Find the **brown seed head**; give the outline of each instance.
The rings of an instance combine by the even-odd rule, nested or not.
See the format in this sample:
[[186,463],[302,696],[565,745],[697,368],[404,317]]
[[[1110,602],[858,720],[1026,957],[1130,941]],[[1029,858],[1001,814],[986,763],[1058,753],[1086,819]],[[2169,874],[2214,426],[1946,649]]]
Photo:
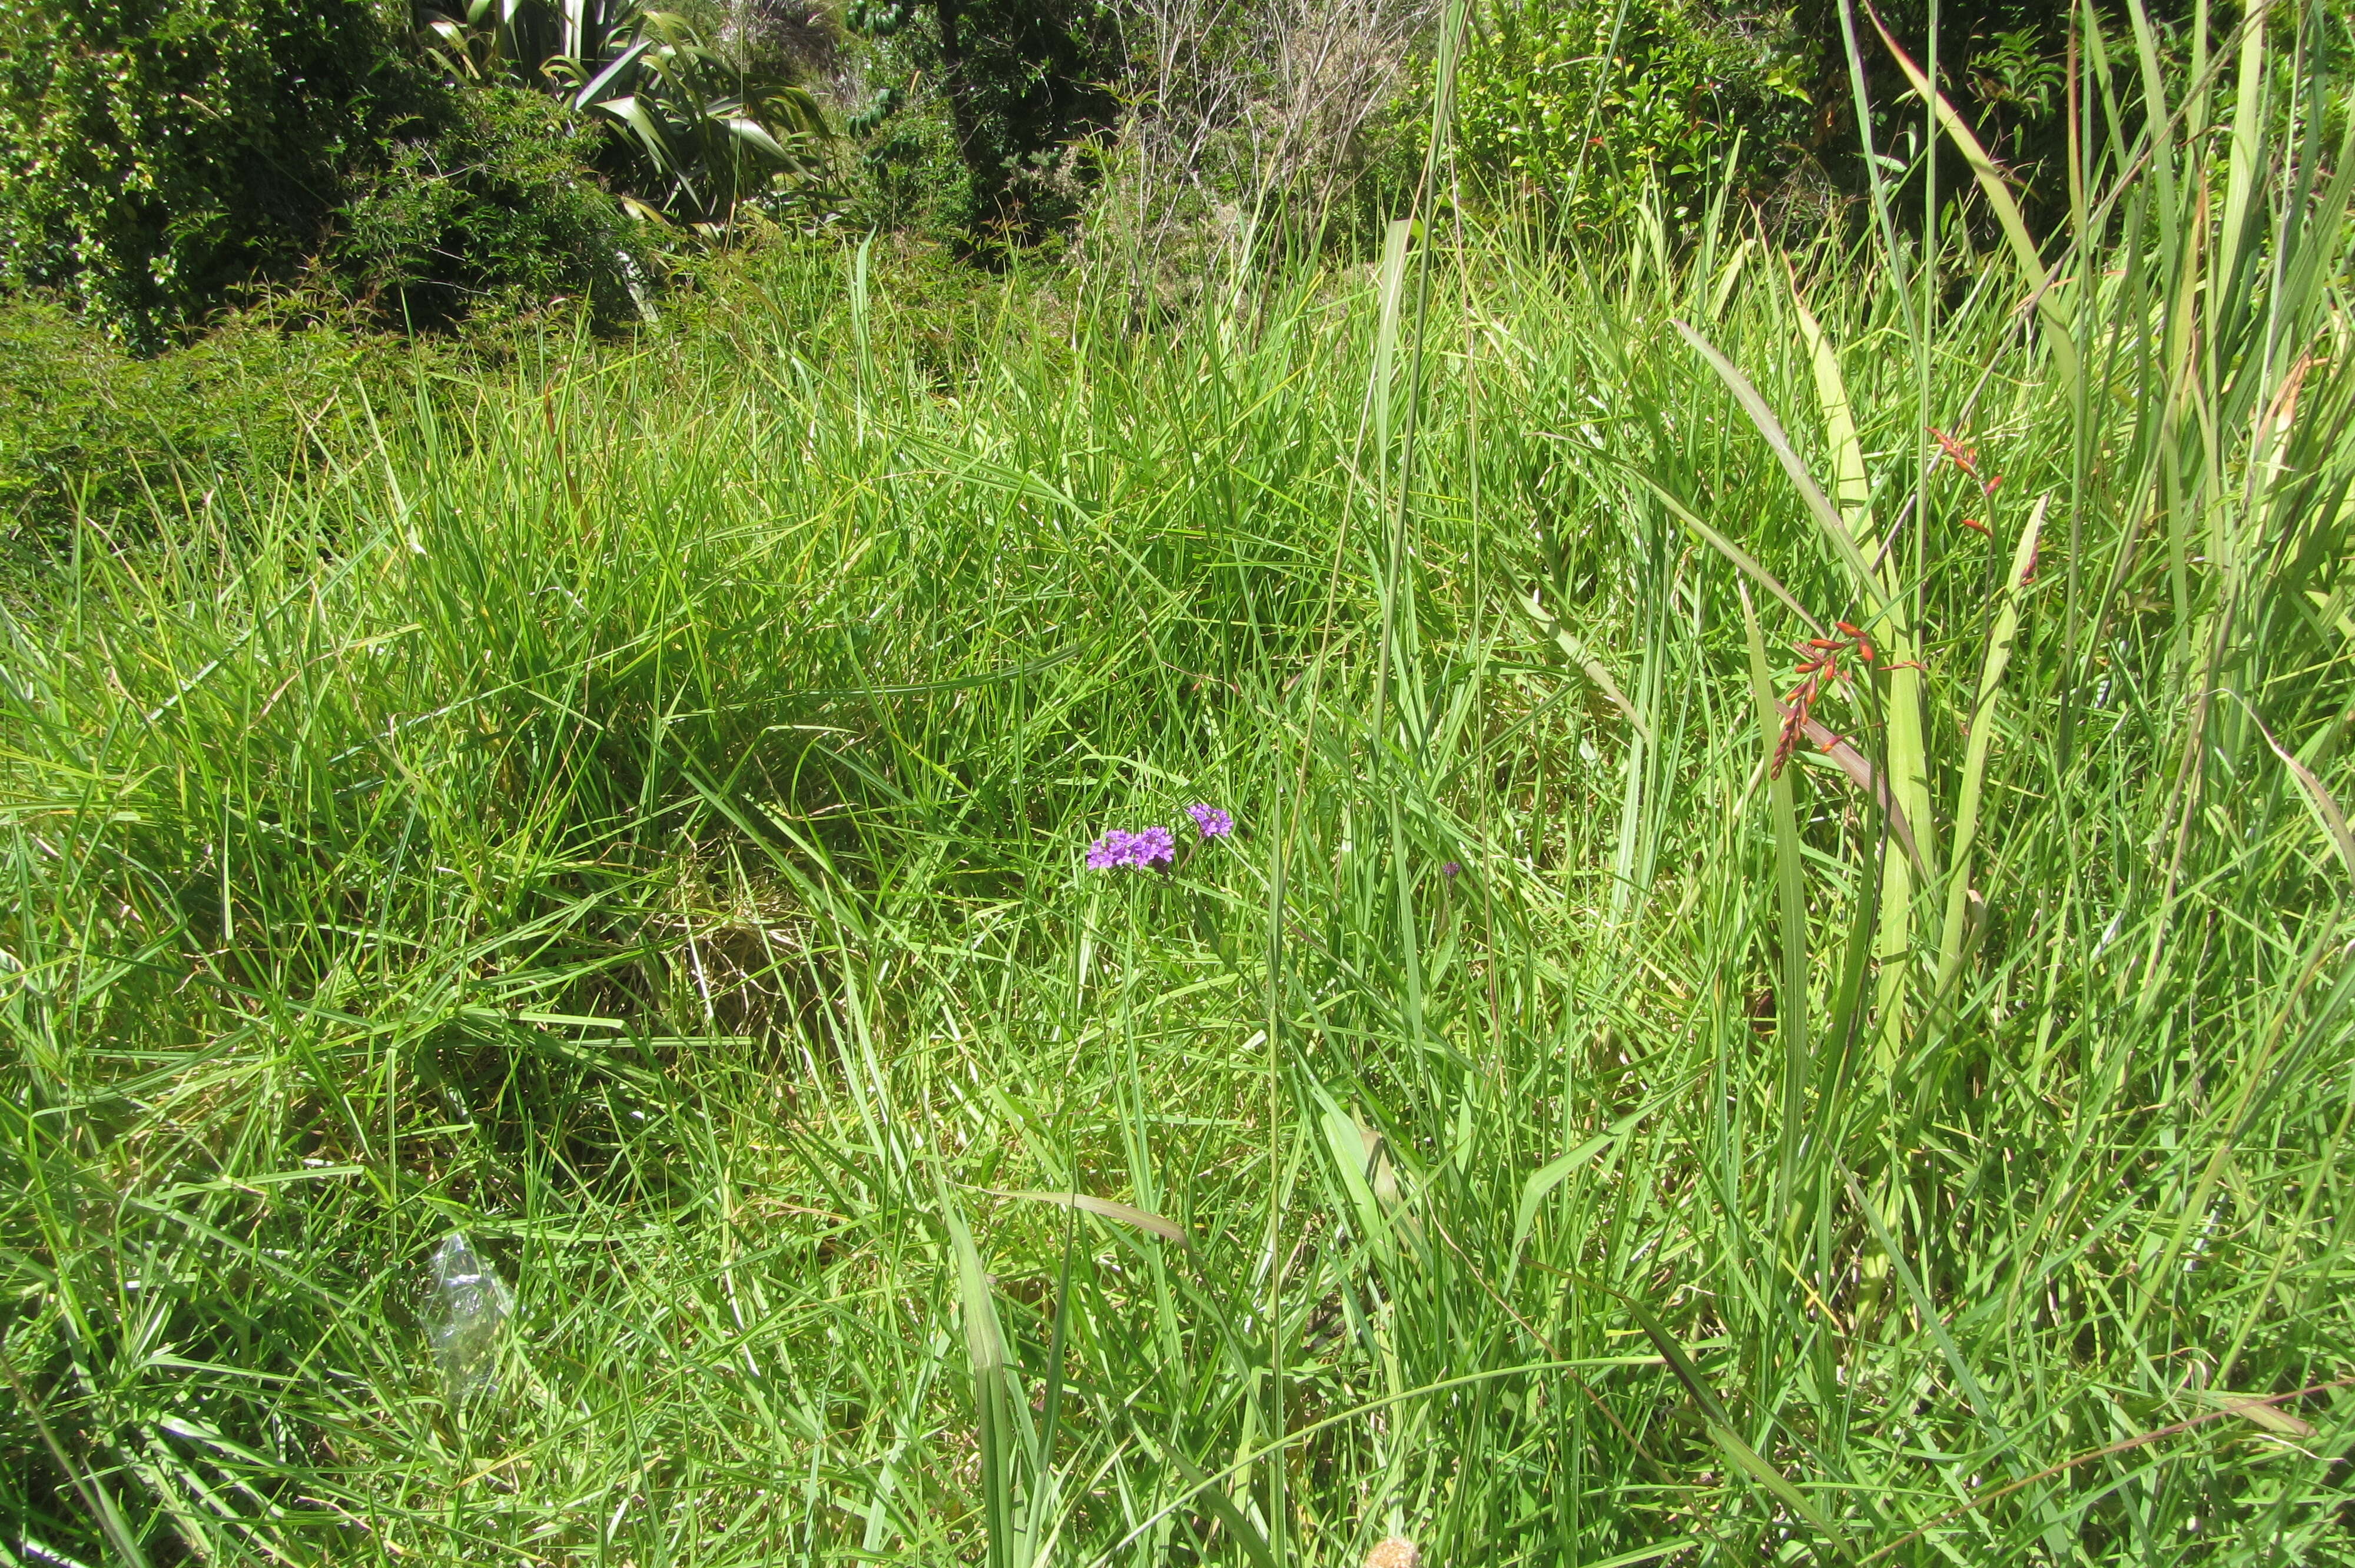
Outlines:
[[1401,1536],[1391,1536],[1379,1543],[1369,1552],[1364,1568],[1421,1568],[1420,1552],[1411,1541]]

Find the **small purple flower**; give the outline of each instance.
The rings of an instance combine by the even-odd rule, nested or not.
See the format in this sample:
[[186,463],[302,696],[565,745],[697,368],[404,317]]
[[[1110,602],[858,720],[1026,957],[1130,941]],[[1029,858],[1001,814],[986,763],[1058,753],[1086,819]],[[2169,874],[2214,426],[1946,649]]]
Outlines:
[[1204,839],[1225,837],[1232,834],[1234,825],[1231,816],[1228,811],[1198,802],[1186,808]]
[[1458,862],[1451,860],[1443,864],[1441,869],[1443,876],[1452,883],[1460,875],[1462,868]]
[[1175,840],[1169,828],[1155,825],[1136,832],[1112,829],[1090,846],[1085,862],[1091,870],[1103,870],[1124,867],[1146,869],[1175,861]]

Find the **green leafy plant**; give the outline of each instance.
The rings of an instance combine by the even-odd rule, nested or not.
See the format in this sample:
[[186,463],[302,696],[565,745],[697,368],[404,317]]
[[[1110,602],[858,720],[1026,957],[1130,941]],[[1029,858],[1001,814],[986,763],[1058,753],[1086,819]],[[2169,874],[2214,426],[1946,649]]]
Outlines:
[[598,0],[575,0],[560,6],[539,0],[469,0],[457,14],[426,12],[420,36],[428,58],[451,77],[479,83],[534,78],[550,59],[591,54],[604,33]]
[[788,207],[820,194],[833,176],[837,136],[815,98],[772,65],[712,47],[690,20],[680,13],[632,6],[593,23],[570,7],[559,16],[545,0],[474,0],[462,15],[430,14],[420,38],[450,83],[480,90],[527,85],[555,93],[570,112],[591,116],[613,132],[602,164],[610,183],[639,215],[675,220],[710,233],[726,228],[743,202]]
[[1761,172],[1774,168],[1771,150],[1796,134],[1808,108],[1806,49],[1785,18],[1763,18],[1738,27],[1691,0],[1510,0],[1489,12],[1484,34],[1468,51],[1458,81],[1459,135],[1467,165],[1496,201],[1541,210],[1574,228],[1593,229],[1628,213],[1649,181],[1659,183],[1674,207],[1694,208],[1742,137]]
[[1126,66],[1118,16],[1105,0],[854,0],[844,14],[847,29],[863,43],[875,95],[855,116],[886,224],[938,226],[969,247],[1036,243],[1075,218],[1093,175],[1089,147],[1115,122]]
[[343,170],[413,107],[397,54],[399,32],[381,0],[0,0],[0,284],[59,290],[134,344],[149,348],[218,306],[229,290],[252,279],[293,278],[316,249],[344,193]]
[[639,196],[666,214],[710,231],[729,223],[740,204],[815,195],[832,175],[835,134],[817,101],[805,90],[710,48],[684,16],[666,11],[637,12],[612,38],[613,58],[598,68],[574,58],[551,59],[544,68],[554,80],[572,86],[571,106],[607,117],[621,130],[637,162]]
[[632,290],[652,272],[644,230],[602,186],[597,162],[607,151],[604,132],[545,93],[492,80],[447,94],[412,134],[388,143],[378,164],[356,176],[325,259],[322,279],[396,321],[417,326],[445,326],[486,304],[526,308],[570,297],[588,301],[599,317],[617,317],[635,309]]

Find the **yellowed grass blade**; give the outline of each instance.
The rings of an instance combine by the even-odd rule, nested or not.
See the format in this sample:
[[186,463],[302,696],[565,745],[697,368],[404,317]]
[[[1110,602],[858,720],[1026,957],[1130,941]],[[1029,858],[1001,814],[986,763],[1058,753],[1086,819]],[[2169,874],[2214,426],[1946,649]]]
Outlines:
[[1790,278],[1791,299],[1809,355],[1835,466],[1834,494],[1844,521],[1860,547],[1876,544],[1869,504],[1870,483],[1848,395],[1836,355],[1821,327],[1798,293],[1796,278]]
[[1806,509],[1823,528],[1836,556],[1850,572],[1870,606],[1877,611],[1881,599],[1874,571],[1860,553],[1841,515],[1796,451],[1784,427],[1748,377],[1707,339],[1680,320],[1671,323],[1721,378],[1764,439]]
[[2276,1406],[2245,1395],[2222,1394],[2218,1396],[2224,1410],[2233,1415],[2239,1416],[2265,1430],[2283,1436],[2312,1437],[2317,1430],[2314,1425]]
[[1135,1206],[1079,1192],[984,1189],[996,1197],[1044,1203],[1090,1213],[1139,1229],[1160,1238],[1190,1246],[1190,1237],[1183,1227],[1164,1217]]
[[1953,862],[1941,947],[1938,983],[1942,996],[1959,970],[1973,848],[1985,769],[1993,736],[1996,701],[2016,641],[2019,619],[2019,598],[2021,582],[2034,558],[2040,532],[2050,501],[2049,494],[2038,500],[2016,546],[2004,588],[2003,602],[1989,634],[1971,717],[1953,842]]
[[2355,830],[2351,830],[2348,819],[2322,780],[2286,748],[2251,706],[2248,710],[2269,746],[2304,790],[2316,816],[2335,846],[2350,878],[2355,880]]

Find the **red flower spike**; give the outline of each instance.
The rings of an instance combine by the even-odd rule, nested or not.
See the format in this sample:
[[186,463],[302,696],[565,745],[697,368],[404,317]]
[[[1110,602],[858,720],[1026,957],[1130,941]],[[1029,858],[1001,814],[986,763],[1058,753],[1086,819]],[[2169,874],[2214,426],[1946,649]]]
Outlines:
[[1939,444],[1945,457],[1958,468],[1975,479],[1979,478],[1977,450],[1933,426],[1928,432]]

